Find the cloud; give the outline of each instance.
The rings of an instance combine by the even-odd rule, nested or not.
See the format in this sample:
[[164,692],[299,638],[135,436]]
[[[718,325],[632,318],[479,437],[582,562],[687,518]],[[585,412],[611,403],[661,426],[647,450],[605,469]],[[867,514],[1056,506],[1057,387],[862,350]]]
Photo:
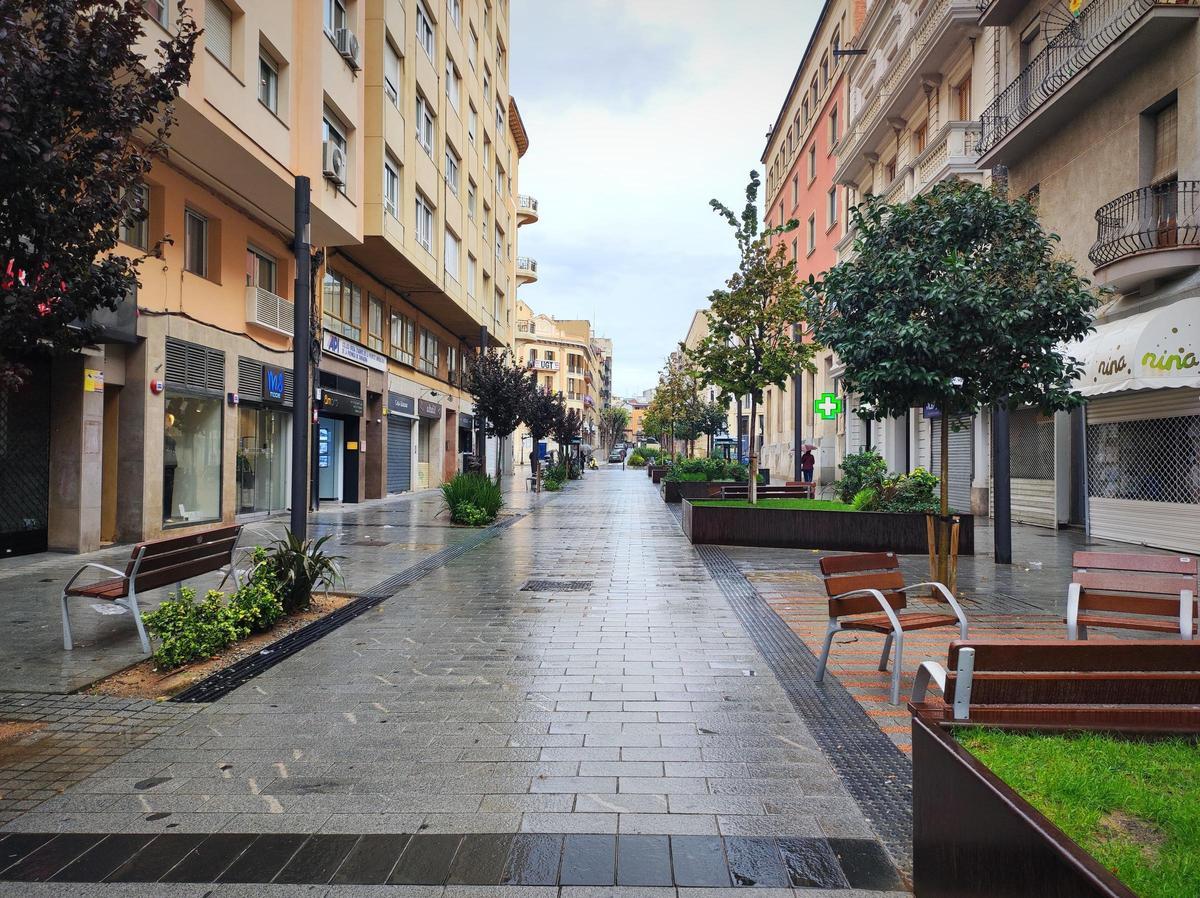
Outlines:
[[520,166],[520,189],[539,198],[541,221],[520,230],[520,253],[538,258],[539,283],[521,288],[520,297],[536,310],[562,318],[591,317],[601,333],[614,339],[614,391],[631,396],[654,384],[667,354],[682,340],[694,314],[737,264],[729,226],[708,207],[710,197],[740,207],[749,170],[758,168],[764,143],[819,11],[817,0],[691,0],[512,0],[512,88],[530,133],[531,147]]

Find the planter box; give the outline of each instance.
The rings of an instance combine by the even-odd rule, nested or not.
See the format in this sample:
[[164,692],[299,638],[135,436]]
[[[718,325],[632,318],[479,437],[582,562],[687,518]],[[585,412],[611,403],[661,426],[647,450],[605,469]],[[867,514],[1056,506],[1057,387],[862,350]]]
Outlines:
[[912,720],[914,891],[923,898],[1015,898],[1019,896],[1046,896],[1050,898],[1136,898],[1135,894],[954,740],[949,730],[916,714]]
[[662,478],[669,470],[667,466],[655,466],[650,471],[650,478],[654,484],[659,484]]
[[[693,544],[708,544],[866,552],[893,551],[902,554],[927,554],[929,547],[925,514],[873,512],[848,512],[713,505],[697,506],[685,499],[683,506],[683,530]],[[959,556],[974,555],[973,515],[960,515]]]
[[677,482],[663,479],[661,493],[664,501],[675,505],[685,499],[696,499],[719,498],[721,488],[729,483],[724,481],[704,482]]

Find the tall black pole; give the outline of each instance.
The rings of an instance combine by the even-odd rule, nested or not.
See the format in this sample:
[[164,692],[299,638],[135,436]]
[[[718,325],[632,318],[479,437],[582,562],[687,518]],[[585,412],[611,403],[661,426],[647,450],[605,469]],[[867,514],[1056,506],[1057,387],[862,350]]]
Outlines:
[[295,184],[294,227],[294,253],[296,265],[296,275],[294,288],[293,345],[292,469],[290,529],[299,539],[306,539],[308,499],[309,433],[312,411],[309,388],[310,378],[309,370],[311,285],[310,226],[310,182],[307,176],[297,176]]
[[992,449],[994,558],[996,564],[1012,564],[1011,503],[1009,421],[1009,412],[1006,401],[995,405],[992,418]]
[[736,460],[740,465],[741,461],[743,430],[742,415],[742,397],[739,395],[737,399],[736,410],[737,417],[736,432],[737,443],[736,448]]
[[[795,374],[793,378],[794,393],[793,398],[793,410],[794,426],[793,443],[794,447],[793,456],[793,481],[798,482],[803,481],[802,457],[803,453],[803,413],[804,409],[803,392],[803,382],[804,372],[800,371]],[[802,342],[803,337],[800,325],[794,325],[794,339],[797,343]]]
[[[487,455],[486,450],[486,421],[476,408],[475,421],[477,429],[477,443],[475,455],[479,462],[479,472],[486,476]],[[481,357],[488,351],[488,330],[485,324],[480,326],[480,345],[479,352]],[[496,475],[498,482],[501,475],[499,458],[498,458]]]

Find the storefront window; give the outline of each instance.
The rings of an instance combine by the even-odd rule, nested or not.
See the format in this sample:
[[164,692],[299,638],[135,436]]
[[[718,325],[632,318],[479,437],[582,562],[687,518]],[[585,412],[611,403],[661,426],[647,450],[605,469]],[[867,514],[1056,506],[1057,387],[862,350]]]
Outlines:
[[286,508],[288,499],[289,412],[242,405],[238,414],[237,499],[239,513],[271,512]]
[[220,519],[220,501],[223,403],[220,398],[200,398],[172,395],[168,391],[164,427],[163,494],[163,525],[179,525]]
[[1144,420],[1129,420],[1089,425],[1087,442],[1089,495],[1093,498],[1192,504],[1200,504],[1200,457],[1194,448],[1200,444],[1200,416],[1181,416]]

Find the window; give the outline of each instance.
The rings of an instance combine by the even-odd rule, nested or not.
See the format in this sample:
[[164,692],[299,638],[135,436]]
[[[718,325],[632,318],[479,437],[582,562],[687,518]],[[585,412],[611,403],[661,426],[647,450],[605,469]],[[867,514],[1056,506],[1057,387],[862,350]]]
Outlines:
[[434,115],[428,102],[422,94],[418,93],[416,97],[416,131],[418,142],[427,153],[432,156],[434,141]]
[[458,383],[458,354],[457,347],[449,343],[446,348],[447,376],[447,380],[451,383]]
[[809,147],[808,156],[808,179],[810,183],[816,178],[816,147],[815,142]]
[[477,61],[479,50],[479,41],[478,36],[473,26],[469,27],[469,36],[468,41],[469,57],[468,62],[472,69],[477,68]]
[[833,64],[835,68],[839,61],[838,52],[841,48],[841,37],[840,26],[834,29],[831,40],[831,51],[833,59]]
[[339,30],[347,27],[348,17],[344,0],[325,0],[324,7],[324,27],[327,33],[335,36]]
[[467,295],[473,298],[476,293],[477,269],[477,262],[476,258],[473,254],[468,253],[466,274],[467,282]]
[[459,109],[461,90],[461,77],[452,59],[447,58],[446,67],[446,95],[450,106],[457,111]]
[[485,31],[490,31],[492,10],[490,0],[484,0],[484,16],[483,23]]
[[416,235],[418,243],[432,253],[433,210],[429,203],[423,195],[418,192],[415,199],[416,225]]
[[801,109],[801,113],[804,127],[808,126],[810,119],[810,109],[808,97],[807,96],[802,100]]
[[257,287],[271,293],[277,293],[277,262],[273,257],[249,245],[247,249],[247,265],[246,280],[247,286]]
[[450,18],[456,29],[461,29],[461,15],[462,11],[461,0],[448,0],[448,7]]
[[459,181],[460,157],[448,144],[445,153],[445,169],[444,176],[447,184],[452,193],[456,195],[459,193]]
[[809,216],[807,224],[807,253],[811,254],[815,249],[816,233],[815,214]]
[[798,261],[798,239],[793,239],[791,245],[792,252],[792,256],[794,261]]
[[469,218],[474,219],[476,215],[477,203],[477,187],[473,179],[468,179],[467,209]]
[[164,27],[168,26],[168,4],[167,0],[143,0],[142,7],[145,14]]
[[799,179],[798,175],[794,175],[792,181],[792,204],[794,209],[798,205],[799,199]]
[[426,329],[422,328],[421,333],[421,347],[419,369],[426,373],[436,377],[440,364],[440,348],[438,339]]
[[497,98],[495,108],[497,136],[498,140],[500,136],[504,131],[505,121],[504,107],[501,101]]
[[278,66],[265,52],[260,50],[259,63],[259,101],[273,113],[278,114],[278,87],[279,81]]
[[956,87],[955,91],[957,102],[957,113],[959,121],[969,121],[972,119],[971,108],[971,77],[969,73]]
[[422,47],[430,59],[434,59],[435,47],[435,35],[431,20],[423,4],[419,2],[416,5],[416,33],[418,45]]
[[189,395],[174,395],[169,385],[166,394],[164,423],[163,494],[162,512],[164,526],[220,520],[220,509],[222,442],[222,428],[224,416],[224,400],[220,397],[200,398]]
[[895,180],[897,173],[897,166],[896,159],[894,158],[888,162],[885,167],[886,183],[890,184]]
[[369,305],[368,328],[368,347],[379,352],[384,352],[383,330],[384,326],[384,305],[382,300],[372,295],[368,295]]
[[322,323],[326,330],[357,341],[361,340],[362,294],[361,288],[339,273],[331,268],[327,267],[323,283],[323,310]]
[[232,69],[233,61],[233,15],[228,6],[221,0],[207,0],[205,12],[205,26],[204,31],[206,47],[227,69]]
[[444,267],[447,274],[456,281],[460,279],[461,259],[461,241],[447,226],[444,236]]
[[393,310],[390,314],[390,354],[393,359],[412,366],[414,362],[415,332],[415,325],[414,321]]
[[818,77],[814,75],[810,87],[810,95],[814,112],[818,109],[818,105],[820,94],[820,90]]
[[400,166],[389,154],[385,156],[384,169],[383,200],[385,212],[398,220],[399,196],[399,186],[400,180],[399,176]]
[[829,119],[829,133],[831,149],[836,146],[840,138],[840,126],[838,109],[835,104],[830,110]]
[[389,39],[388,39],[385,43],[384,66],[384,91],[395,107],[399,108],[399,88],[401,84],[401,56]]
[[491,171],[492,145],[491,141],[485,134],[484,141],[484,145],[482,161],[484,171]]
[[919,155],[926,148],[927,140],[927,123],[923,123],[913,129],[913,149],[915,154]]
[[501,311],[504,307],[505,300],[503,292],[497,288],[494,292],[493,299],[493,317],[497,323],[500,321],[501,315]]
[[204,277],[208,277],[208,220],[200,214],[187,208],[185,212],[185,269],[194,274]]
[[[1178,101],[1172,101],[1154,115],[1154,145],[1153,166],[1151,174],[1151,184],[1159,184],[1175,180],[1178,173]],[[1178,202],[1173,195],[1164,194],[1158,201],[1160,205],[1164,205],[1163,200],[1170,202]],[[1176,217],[1173,212],[1165,210],[1167,214],[1158,216],[1160,220],[1167,221]]]
[[836,185],[829,189],[827,196],[827,227],[831,228],[837,223],[838,217],[838,207],[837,188]]
[[829,79],[829,74],[830,68],[828,52],[822,54],[820,65],[821,85],[822,89],[827,86]]
[[474,105],[469,103],[468,124],[468,135],[471,142],[473,143],[477,142],[478,126],[478,115]]
[[506,69],[506,48],[497,36],[496,53],[496,58],[497,72],[503,74]]
[[505,243],[503,230],[497,225],[495,232],[495,257],[497,262],[498,268],[503,266],[504,252],[504,247]]
[[132,188],[128,213],[121,225],[119,239],[125,243],[143,250],[148,249],[148,218],[150,206],[150,193],[146,185],[139,184]]
[[482,226],[483,238],[485,242],[489,239],[490,208],[485,202],[483,207],[482,222]]
[[489,67],[485,64],[484,67],[483,84],[483,94],[485,103],[491,103],[491,75]]
[[502,197],[504,193],[505,177],[505,173],[503,168],[497,165],[495,175],[495,183],[497,195]]

